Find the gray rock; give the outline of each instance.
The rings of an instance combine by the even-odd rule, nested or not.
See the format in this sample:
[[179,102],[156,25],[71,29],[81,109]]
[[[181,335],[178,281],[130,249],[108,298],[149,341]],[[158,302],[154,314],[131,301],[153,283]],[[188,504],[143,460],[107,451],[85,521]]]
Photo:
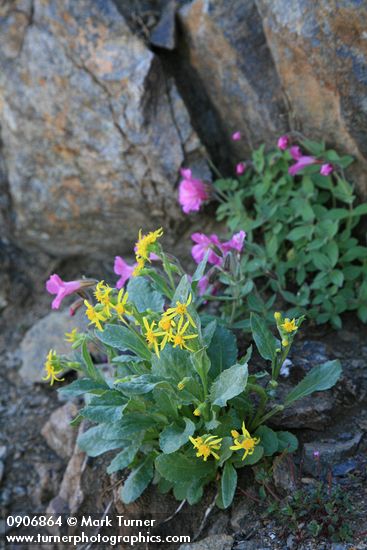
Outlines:
[[[331,415],[335,406],[335,400],[331,392],[317,392],[296,402],[286,409],[272,418],[271,422],[275,427],[283,429],[308,428],[318,430],[322,430],[330,421]],[[279,394],[285,395],[290,391],[291,386],[279,387]]]
[[0,448],[0,460],[4,460],[6,458],[7,452],[7,447],[5,445],[1,445]]
[[239,541],[234,548],[234,550],[270,550],[270,548],[262,545],[261,541],[254,539],[253,540],[243,541]]
[[177,10],[176,0],[169,0],[164,8],[159,21],[153,30],[150,36],[150,41],[153,46],[164,48],[168,50],[173,50],[176,45],[176,8]]
[[[319,469],[326,471],[330,469],[332,465],[337,463],[354,453],[357,449],[362,437],[361,431],[354,434],[350,434],[348,438],[343,438],[339,440],[332,439],[316,441],[304,444],[304,457],[303,470],[312,475],[316,475]],[[319,453],[319,457],[318,459],[313,456],[315,451]]]
[[[46,512],[51,514],[54,513],[65,513],[66,510],[72,514],[76,513],[79,509],[83,502],[84,494],[82,487],[82,477],[86,464],[86,455],[76,445],[74,451],[74,452],[69,461],[63,477],[58,495],[50,501]],[[82,433],[84,429],[84,425],[82,424],[79,429],[79,433]],[[63,511],[56,512],[61,509]]]
[[306,134],[336,145],[356,156],[359,161],[354,167],[361,193],[367,194],[367,147],[365,137],[367,118],[366,89],[367,46],[362,22],[367,19],[367,6],[365,2],[353,2],[343,1],[331,3],[327,0],[312,2],[301,0],[294,0],[291,9],[284,9],[284,0],[255,0],[262,18],[262,22],[281,83],[287,95],[291,114],[290,121],[294,129],[300,129]]
[[179,550],[231,550],[234,540],[232,536],[221,534],[223,535],[216,535],[210,536],[197,542],[188,544],[184,544],[179,547]]
[[281,457],[283,456],[279,456],[274,459],[273,464],[273,477],[276,488],[281,489],[288,493],[296,489],[295,471],[295,467],[291,456]]
[[28,330],[21,343],[20,347],[22,362],[22,366],[18,373],[26,384],[39,383],[45,383],[42,379],[44,375],[43,369],[46,356],[51,348],[60,354],[69,354],[71,350],[70,344],[64,341],[64,334],[71,331],[74,327],[81,331],[85,330],[88,322],[81,308],[72,318],[67,309],[62,311],[52,312],[47,315],[35,323],[32,328]]
[[4,470],[4,464],[1,460],[0,463],[0,484],[3,478]]
[[[177,94],[173,82],[167,82],[160,61],[131,31],[112,1],[94,2],[87,0],[58,2],[54,0],[48,2],[16,0],[0,8],[0,122],[9,193],[13,210],[15,237],[24,248],[30,246],[60,257],[80,254],[99,255],[130,252],[139,228],[151,229],[161,226],[172,227],[171,240],[184,230],[174,186],[186,157],[186,146],[181,137],[187,130],[180,127],[171,102],[170,93]],[[188,118],[185,106],[181,103],[183,118]]]
[[[222,140],[232,151],[233,155],[248,155],[252,146],[256,146],[263,142],[274,143],[276,139],[287,127],[286,107],[282,90],[263,31],[261,20],[254,1],[233,0],[229,9],[226,0],[196,0],[180,8],[179,17],[186,44],[180,53],[181,57],[187,56],[192,73],[191,77],[197,88],[202,84],[212,109],[219,118],[223,133]],[[236,129],[243,133],[243,139],[238,145],[231,143],[230,136]],[[210,142],[209,130],[214,115],[210,114],[205,122]]]
[[70,423],[77,414],[78,412],[78,408],[74,403],[68,402],[63,406],[55,410],[51,415],[49,419],[43,427],[41,433],[46,440],[48,445],[62,458],[67,459],[71,458],[74,450],[77,433],[77,429],[71,426]]

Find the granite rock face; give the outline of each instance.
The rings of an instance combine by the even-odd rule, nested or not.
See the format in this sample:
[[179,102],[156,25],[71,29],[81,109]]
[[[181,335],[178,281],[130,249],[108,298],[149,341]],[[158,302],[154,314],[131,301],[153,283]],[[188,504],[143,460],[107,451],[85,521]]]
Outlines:
[[[219,118],[223,133],[222,139],[230,143],[230,136],[235,130],[240,130],[244,138],[237,150],[246,155],[250,153],[251,148],[260,145],[263,141],[273,145],[278,136],[287,129],[287,111],[282,90],[263,31],[261,19],[254,1],[233,0],[230,4],[224,0],[195,0],[179,9],[179,18],[186,43],[185,53],[190,66],[205,89],[212,108]],[[236,150],[232,143],[232,149]]]
[[286,8],[283,0],[255,0],[257,5],[267,39],[282,87],[286,92],[289,103],[290,127],[301,130],[310,137],[323,138],[329,143],[347,150],[359,160],[359,166],[354,167],[355,173],[361,194],[367,195],[367,144],[365,139],[367,127],[367,45],[366,32],[367,4],[360,0],[322,0],[315,2],[304,0],[292,0]]
[[69,256],[83,253],[92,254],[130,251],[139,227],[150,229],[160,225],[177,227],[181,221],[174,187],[184,158],[200,149],[200,143],[190,124],[188,113],[172,81],[166,78],[159,59],[131,32],[112,1],[96,2],[89,0],[58,2],[54,0],[18,0],[0,7],[0,120],[3,156],[7,171],[8,187],[13,213],[13,229],[18,241],[23,247],[34,246],[57,256]]

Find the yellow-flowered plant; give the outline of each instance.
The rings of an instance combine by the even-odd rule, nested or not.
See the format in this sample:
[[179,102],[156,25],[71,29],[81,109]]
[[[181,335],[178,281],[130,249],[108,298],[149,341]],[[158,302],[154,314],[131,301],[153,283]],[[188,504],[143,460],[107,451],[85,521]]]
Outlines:
[[[78,281],[73,283],[80,295],[90,327],[85,333],[74,329],[65,335],[75,354],[70,360],[51,350],[46,361],[44,379],[53,384],[62,382],[61,373],[69,369],[77,370],[81,376],[64,389],[65,394],[74,395],[90,394],[79,415],[97,424],[78,437],[78,444],[87,454],[94,455],[120,448],[119,452],[108,467],[109,474],[128,467],[133,471],[125,482],[120,493],[122,500],[130,502],[136,499],[153,479],[159,490],[166,491],[171,489],[176,497],[193,504],[200,499],[206,484],[217,483],[217,506],[224,508],[229,506],[235,494],[237,479],[236,468],[257,464],[264,456],[296,450],[297,439],[287,432],[270,430],[266,421],[300,396],[320,386],[327,387],[325,376],[337,378],[339,366],[333,362],[308,384],[307,378],[281,402],[277,392],[280,369],[304,318],[284,319],[281,313],[274,314],[280,337],[278,341],[259,316],[252,316],[251,324],[255,342],[261,355],[272,363],[268,376],[259,378],[248,372],[251,349],[243,356],[239,355],[235,337],[225,325],[225,319],[207,321],[201,314],[198,285],[205,271],[206,257],[191,278],[184,273],[178,261],[166,255],[159,241],[163,231],[159,229],[146,233],[140,232],[135,248],[137,267],[128,266],[130,279],[126,288],[122,282],[118,289],[103,280],[83,287]],[[63,293],[65,283],[55,274],[49,285],[51,289]],[[236,265],[229,252],[225,265]],[[109,363],[109,369],[102,369],[97,359]]]

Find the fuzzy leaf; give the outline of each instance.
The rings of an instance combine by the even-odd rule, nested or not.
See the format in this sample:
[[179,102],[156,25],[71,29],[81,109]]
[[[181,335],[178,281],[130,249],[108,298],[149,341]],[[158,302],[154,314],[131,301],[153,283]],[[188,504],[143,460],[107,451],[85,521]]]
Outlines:
[[195,431],[195,425],[189,418],[184,418],[185,426],[183,427],[175,423],[171,424],[162,431],[159,439],[160,447],[165,454],[169,454],[176,451],[185,444],[189,441],[189,437],[193,435]]
[[286,397],[284,405],[288,406],[294,402],[309,395],[314,392],[327,390],[334,386],[342,373],[342,369],[339,360],[333,360],[313,368],[303,379]]
[[211,385],[210,398],[213,404],[223,407],[227,404],[227,401],[243,392],[246,388],[248,376],[248,367],[246,363],[244,364],[236,364],[222,372]]
[[153,478],[153,458],[150,454],[136,469],[132,470],[120,491],[121,500],[126,504],[132,503],[142,494]]

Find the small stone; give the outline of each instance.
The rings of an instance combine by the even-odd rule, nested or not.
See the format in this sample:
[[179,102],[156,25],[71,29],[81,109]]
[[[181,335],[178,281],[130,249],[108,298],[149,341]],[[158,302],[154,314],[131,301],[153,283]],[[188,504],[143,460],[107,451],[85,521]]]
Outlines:
[[[303,469],[306,473],[317,476],[319,467],[324,471],[329,470],[332,465],[339,462],[354,453],[357,449],[362,437],[361,431],[354,434],[350,434],[350,439],[339,441],[331,439],[329,440],[316,441],[304,444],[304,458]],[[315,460],[313,453],[316,449],[320,454],[318,460]]]
[[292,459],[290,456],[284,457],[280,456],[275,458],[273,462],[273,477],[275,486],[279,489],[281,489],[287,492],[293,491],[296,487],[295,476],[294,477],[295,467]]
[[51,348],[60,354],[70,354],[71,350],[70,344],[65,341],[65,333],[77,327],[78,331],[84,331],[87,326],[87,320],[82,310],[78,311],[75,316],[71,317],[67,308],[66,310],[50,313],[35,323],[32,328],[28,330],[21,343],[22,366],[19,373],[25,384],[42,383],[46,382],[41,378],[44,377],[44,364],[47,354]]
[[234,550],[271,550],[268,548],[263,546],[259,540],[253,539],[254,540],[242,541],[237,542],[236,546],[234,546]]
[[74,450],[77,433],[77,429],[71,426],[70,423],[77,414],[78,412],[78,408],[74,403],[68,402],[63,406],[55,410],[51,415],[49,419],[43,427],[41,433],[46,440],[48,444],[60,458],[69,459],[72,455]]
[[200,541],[188,544],[184,544],[179,547],[179,550],[231,550],[234,541],[233,537],[223,534],[221,535],[216,535],[210,536]]
[[352,459],[339,464],[338,464],[333,467],[332,472],[334,476],[341,477],[345,476],[355,470],[357,466],[357,462]]
[[243,500],[237,505],[232,507],[231,512],[230,522],[231,526],[234,531],[241,531],[245,526],[251,514],[250,509],[251,504],[247,500]]
[[295,538],[293,534],[289,535],[286,542],[287,548],[287,549],[292,550],[295,548]]

